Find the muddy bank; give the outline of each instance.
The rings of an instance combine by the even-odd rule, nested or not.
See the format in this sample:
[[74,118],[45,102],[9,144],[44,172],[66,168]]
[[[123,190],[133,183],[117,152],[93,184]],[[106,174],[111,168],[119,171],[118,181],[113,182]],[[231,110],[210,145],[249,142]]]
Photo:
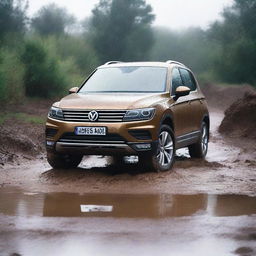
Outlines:
[[224,110],[230,106],[233,102],[241,98],[246,93],[251,93],[255,92],[255,88],[249,85],[245,84],[239,85],[235,85],[219,86],[215,84],[208,83],[201,86],[201,89],[206,97],[209,106],[223,110]]
[[12,119],[7,121],[4,125],[0,126],[0,165],[4,166],[7,162],[21,164],[24,159],[30,160],[35,159],[43,154],[45,150],[44,145],[45,136],[44,135],[44,128],[42,125],[30,124]]
[[11,163],[22,164],[23,160],[35,159],[42,156],[45,152],[45,130],[44,125],[49,108],[52,104],[52,100],[32,100],[24,100],[24,102],[12,104],[8,104],[0,107],[2,111],[0,117],[0,166],[3,166],[7,163]]
[[235,101],[233,103],[230,107],[229,106],[225,112],[224,120],[223,119],[219,128],[219,132],[231,137],[235,137],[246,138],[256,139],[256,93],[246,93],[242,98]]

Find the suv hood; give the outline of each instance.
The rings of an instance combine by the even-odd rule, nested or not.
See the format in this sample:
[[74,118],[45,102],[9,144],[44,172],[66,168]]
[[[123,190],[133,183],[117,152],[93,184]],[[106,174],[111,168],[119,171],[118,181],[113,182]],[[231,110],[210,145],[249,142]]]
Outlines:
[[77,93],[66,96],[60,100],[55,106],[65,109],[94,109],[98,110],[103,109],[130,109],[151,107],[151,106],[165,99],[168,93],[137,93],[110,93],[100,94],[96,93],[86,94],[75,94]]

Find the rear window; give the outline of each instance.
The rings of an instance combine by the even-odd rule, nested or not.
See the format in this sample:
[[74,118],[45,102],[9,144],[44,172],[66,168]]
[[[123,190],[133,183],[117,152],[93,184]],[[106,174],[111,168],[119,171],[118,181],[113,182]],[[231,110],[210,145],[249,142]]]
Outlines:
[[113,67],[101,68],[97,69],[95,73],[85,82],[79,93],[112,93],[116,92],[129,93],[133,92],[136,93],[144,93],[165,92],[166,86],[167,68],[163,67],[152,67],[132,66],[127,67]]

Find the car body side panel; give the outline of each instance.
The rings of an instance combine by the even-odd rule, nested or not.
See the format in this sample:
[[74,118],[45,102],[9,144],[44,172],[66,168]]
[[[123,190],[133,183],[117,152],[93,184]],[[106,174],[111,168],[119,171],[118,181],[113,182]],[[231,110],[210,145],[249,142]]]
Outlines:
[[180,97],[177,101],[170,105],[170,108],[173,114],[174,130],[175,135],[176,137],[190,132],[190,122],[189,103],[189,94],[188,96]]

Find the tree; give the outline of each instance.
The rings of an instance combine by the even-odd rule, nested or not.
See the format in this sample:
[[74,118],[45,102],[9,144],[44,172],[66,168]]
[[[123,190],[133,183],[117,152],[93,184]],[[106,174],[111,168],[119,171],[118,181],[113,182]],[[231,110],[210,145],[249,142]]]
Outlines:
[[151,6],[146,4],[144,0],[100,0],[99,4],[93,10],[93,16],[91,21],[92,37],[93,44],[98,54],[101,61],[104,62],[110,60],[125,60],[123,61],[141,60],[146,59],[149,51],[153,43],[153,33],[150,25],[154,19]]
[[207,39],[205,31],[198,27],[192,27],[182,31],[172,31],[167,28],[157,27],[154,30],[155,43],[151,51],[151,59],[159,61],[166,61],[167,59],[171,59],[179,61],[185,64],[198,74],[204,73],[208,71],[212,68],[212,54],[215,54],[216,50],[216,46],[212,42]]
[[65,8],[61,8],[54,4],[50,4],[46,6],[45,6],[40,9],[32,20],[31,23],[32,28],[33,28],[40,34],[44,36],[55,35],[59,36],[65,33],[66,29],[75,22],[75,20],[73,16],[69,14]]
[[0,0],[0,41],[4,36],[9,33],[24,33],[25,31],[26,24],[27,20],[26,12],[28,7],[28,2],[25,0]]
[[240,19],[241,26],[244,30],[245,33],[251,38],[252,38],[256,39],[256,25],[255,27],[256,21],[256,1],[254,0],[235,0],[235,3],[233,7],[234,11],[238,12],[238,16]]
[[235,0],[233,5],[225,9],[222,15],[224,20],[222,21],[215,22],[211,27],[208,33],[210,38],[217,41],[221,46],[221,53],[216,60],[216,70],[220,77],[227,82],[238,83],[247,83],[256,84],[256,25],[256,0]]

